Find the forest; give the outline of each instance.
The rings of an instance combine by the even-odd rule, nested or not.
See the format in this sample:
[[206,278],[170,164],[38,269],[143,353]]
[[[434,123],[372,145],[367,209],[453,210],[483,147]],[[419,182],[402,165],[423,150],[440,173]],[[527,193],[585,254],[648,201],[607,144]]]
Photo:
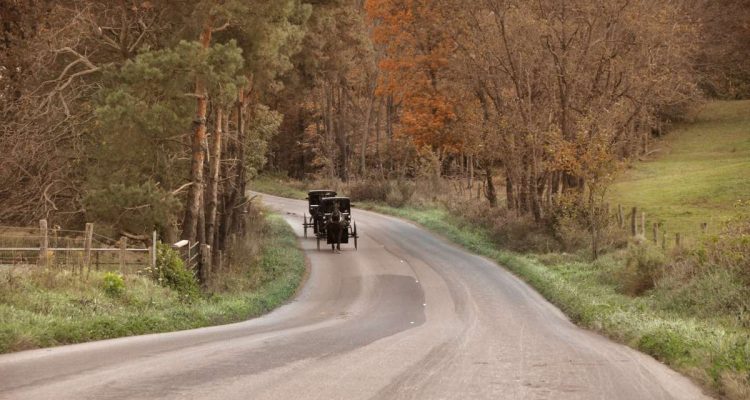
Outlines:
[[281,173],[297,179],[376,183],[452,180],[463,181],[468,192],[479,186],[481,208],[513,211],[543,225],[558,216],[561,205],[573,204],[595,239],[611,178],[623,164],[651,152],[650,144],[686,116],[688,108],[706,98],[744,98],[750,93],[748,6],[741,1],[677,0],[543,0],[486,0],[471,2],[456,0],[204,0],[187,3],[177,0],[29,0],[0,2],[0,109],[4,122],[0,128],[0,221],[7,225],[29,224],[43,217],[61,226],[80,226],[92,220],[109,235],[144,239],[153,228],[170,242],[182,238],[224,249],[229,235],[243,232],[250,180],[260,172]]

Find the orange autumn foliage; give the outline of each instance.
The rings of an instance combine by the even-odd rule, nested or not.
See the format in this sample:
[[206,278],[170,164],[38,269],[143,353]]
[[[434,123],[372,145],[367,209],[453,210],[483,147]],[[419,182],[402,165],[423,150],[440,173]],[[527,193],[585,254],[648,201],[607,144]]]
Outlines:
[[381,96],[391,96],[400,107],[399,122],[395,133],[407,136],[419,147],[430,147],[437,151],[458,152],[463,145],[461,137],[448,128],[456,119],[455,106],[456,102],[443,83],[449,60],[453,52],[453,43],[440,28],[442,18],[429,0],[368,0],[365,5],[369,17],[375,22],[372,37],[373,41],[382,47],[383,57],[379,64],[382,74],[379,80],[377,94]]

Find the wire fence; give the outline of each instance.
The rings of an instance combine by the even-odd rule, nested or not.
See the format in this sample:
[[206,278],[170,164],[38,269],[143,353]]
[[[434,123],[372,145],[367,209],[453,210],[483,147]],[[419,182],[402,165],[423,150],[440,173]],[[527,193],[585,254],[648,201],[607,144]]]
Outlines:
[[158,243],[155,232],[149,243],[140,242],[132,243],[125,236],[117,240],[94,233],[93,224],[86,224],[86,230],[68,230],[57,227],[49,229],[46,220],[40,220],[40,227],[22,227],[0,226],[0,267],[17,266],[37,267],[59,269],[70,269],[74,271],[107,270],[114,270],[122,272],[137,272],[148,266],[153,266],[155,260],[154,243]]

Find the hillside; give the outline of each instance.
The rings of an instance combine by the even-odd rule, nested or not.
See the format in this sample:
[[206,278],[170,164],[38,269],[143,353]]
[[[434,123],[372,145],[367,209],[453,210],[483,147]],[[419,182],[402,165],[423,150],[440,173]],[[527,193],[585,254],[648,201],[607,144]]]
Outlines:
[[676,126],[664,139],[655,145],[659,150],[652,160],[637,163],[620,177],[610,190],[609,197],[610,202],[628,207],[637,206],[644,209],[651,222],[658,221],[671,233],[680,232],[690,237],[700,234],[700,224],[706,221],[709,225],[709,232],[716,232],[724,221],[732,217],[735,201],[750,198],[750,101],[714,101],[706,104],[698,113],[693,121]]

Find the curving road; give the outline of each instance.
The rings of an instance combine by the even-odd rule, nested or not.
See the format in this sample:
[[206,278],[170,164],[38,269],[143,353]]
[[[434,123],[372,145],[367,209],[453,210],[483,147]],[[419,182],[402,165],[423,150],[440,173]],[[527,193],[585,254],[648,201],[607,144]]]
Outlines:
[[[357,253],[349,245],[339,254],[316,251],[314,239],[300,239],[311,264],[311,274],[297,299],[266,316],[237,324],[173,333],[141,336],[24,352],[0,356],[0,399],[509,399],[707,399],[693,383],[653,359],[593,333],[577,328],[558,310],[520,280],[488,260],[472,255],[409,223],[370,212],[354,210],[361,237]],[[307,203],[263,195],[265,201],[284,215],[301,235],[301,219]]]

